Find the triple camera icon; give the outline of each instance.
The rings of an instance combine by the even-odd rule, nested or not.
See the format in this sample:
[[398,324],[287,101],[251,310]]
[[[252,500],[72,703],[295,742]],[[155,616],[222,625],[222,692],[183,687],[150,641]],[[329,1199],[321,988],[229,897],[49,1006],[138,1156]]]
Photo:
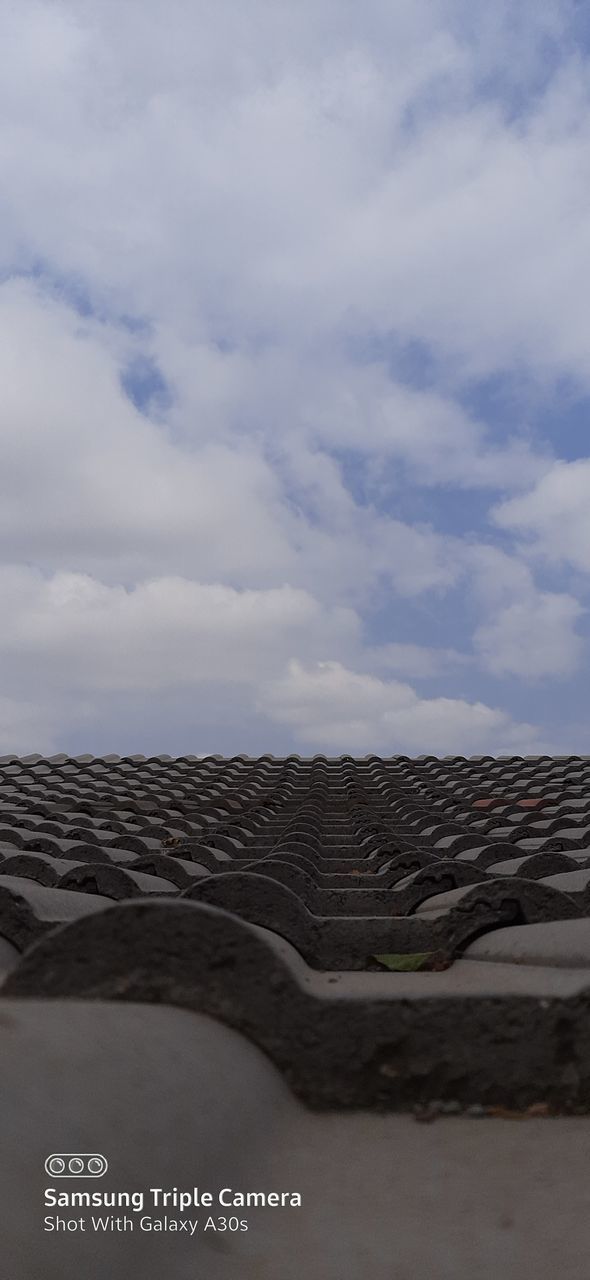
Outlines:
[[98,1153],[52,1153],[45,1161],[45,1172],[55,1178],[65,1177],[70,1178],[95,1178],[102,1177],[108,1169],[108,1161],[104,1156]]

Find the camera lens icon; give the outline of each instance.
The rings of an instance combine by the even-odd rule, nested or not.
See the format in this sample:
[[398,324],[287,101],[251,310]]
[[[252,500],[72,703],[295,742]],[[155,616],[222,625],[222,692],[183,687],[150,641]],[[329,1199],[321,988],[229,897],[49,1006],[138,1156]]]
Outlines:
[[103,1176],[108,1168],[108,1163],[105,1157],[98,1153],[54,1153],[45,1160],[45,1171],[53,1177],[61,1177],[94,1178]]

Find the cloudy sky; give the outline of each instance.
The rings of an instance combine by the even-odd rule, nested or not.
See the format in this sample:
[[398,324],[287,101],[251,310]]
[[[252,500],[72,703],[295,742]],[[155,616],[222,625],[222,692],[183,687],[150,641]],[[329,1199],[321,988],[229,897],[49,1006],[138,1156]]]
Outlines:
[[589,615],[590,547],[590,23],[575,0],[363,0],[0,0],[0,256],[0,750],[6,752],[466,754],[590,753]]

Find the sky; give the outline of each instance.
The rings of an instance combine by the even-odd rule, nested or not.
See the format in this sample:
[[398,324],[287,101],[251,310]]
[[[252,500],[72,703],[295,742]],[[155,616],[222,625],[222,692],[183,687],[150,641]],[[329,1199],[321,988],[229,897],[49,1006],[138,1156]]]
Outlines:
[[569,0],[487,0],[297,0],[0,0],[0,753],[396,755],[590,754],[589,608],[590,600],[590,28],[584,6]]

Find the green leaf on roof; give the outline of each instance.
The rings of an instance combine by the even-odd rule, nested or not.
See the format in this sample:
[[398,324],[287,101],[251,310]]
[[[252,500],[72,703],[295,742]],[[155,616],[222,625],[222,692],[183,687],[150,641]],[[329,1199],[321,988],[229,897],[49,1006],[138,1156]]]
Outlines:
[[383,954],[375,955],[371,957],[379,963],[385,968],[391,971],[403,972],[416,971],[428,967],[428,963],[434,954],[433,952],[425,952],[427,953]]

